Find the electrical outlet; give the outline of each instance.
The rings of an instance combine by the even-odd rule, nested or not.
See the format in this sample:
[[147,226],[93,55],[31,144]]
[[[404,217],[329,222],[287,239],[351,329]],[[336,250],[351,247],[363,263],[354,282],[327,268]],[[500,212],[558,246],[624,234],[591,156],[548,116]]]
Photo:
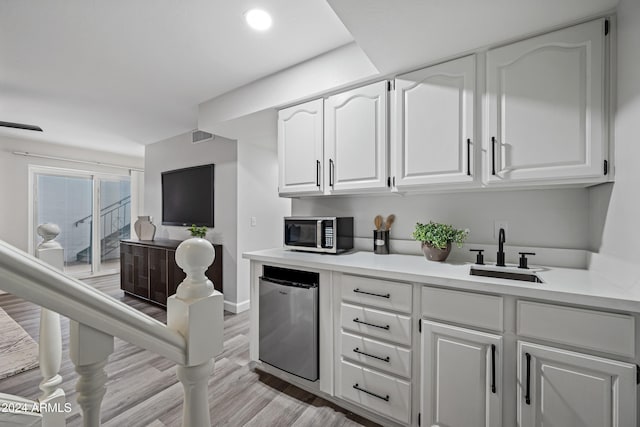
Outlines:
[[254,216],[253,215],[250,219],[250,224],[253,228],[254,227],[257,225],[257,218]]
[[494,239],[498,239],[499,231],[501,228],[504,229],[506,235],[508,235],[508,222],[505,220],[495,220],[494,225]]

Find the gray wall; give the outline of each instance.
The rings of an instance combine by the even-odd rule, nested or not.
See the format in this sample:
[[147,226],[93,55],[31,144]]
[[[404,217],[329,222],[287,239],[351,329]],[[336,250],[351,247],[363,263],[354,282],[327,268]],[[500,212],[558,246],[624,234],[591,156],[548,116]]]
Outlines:
[[115,174],[127,174],[127,170],[117,169],[96,165],[13,155],[14,151],[28,152],[38,154],[129,166],[139,168],[143,167],[143,157],[127,156],[104,152],[83,149],[39,141],[5,136],[0,136],[0,212],[0,239],[24,251],[28,250],[28,208],[29,204],[28,195],[29,165],[44,166],[95,172]]
[[504,220],[508,222],[507,242],[512,245],[581,249],[587,249],[589,240],[589,201],[587,189],[572,189],[509,191],[490,191],[482,190],[445,194],[413,195],[402,196],[398,195],[293,199],[292,210],[293,215],[322,215],[355,216],[355,237],[372,238],[373,219],[376,214],[386,216],[392,213],[396,215],[396,221],[391,231],[391,239],[410,240],[416,222],[426,222],[430,220],[452,224],[456,227],[470,229],[469,243],[494,244],[494,220]]
[[[278,197],[277,114],[275,110],[266,110],[240,118],[220,123],[210,122],[205,114],[200,116],[199,127],[204,130],[236,139],[238,143],[238,208],[237,229],[238,233],[237,276],[237,289],[236,300],[232,301],[225,294],[225,301],[234,305],[226,304],[226,308],[233,311],[249,309],[249,261],[241,258],[243,252],[282,246],[283,217],[291,214],[291,200]],[[252,217],[256,219],[255,226],[251,221]]]
[[640,258],[640,226],[640,169],[638,165],[640,161],[640,53],[639,45],[640,37],[640,2],[636,0],[620,0],[617,16],[618,23],[617,28],[617,104],[615,120],[615,183],[595,187],[590,190],[590,202],[592,218],[591,250],[637,265]]
[[191,132],[145,146],[145,185],[144,212],[140,215],[151,215],[157,227],[156,237],[183,240],[191,237],[185,227],[162,226],[161,172],[211,163],[215,163],[215,188],[214,207],[215,227],[207,232],[207,238],[214,243],[223,245],[223,283],[225,300],[236,301],[237,231],[237,142],[217,136],[214,140],[196,144],[191,143]]

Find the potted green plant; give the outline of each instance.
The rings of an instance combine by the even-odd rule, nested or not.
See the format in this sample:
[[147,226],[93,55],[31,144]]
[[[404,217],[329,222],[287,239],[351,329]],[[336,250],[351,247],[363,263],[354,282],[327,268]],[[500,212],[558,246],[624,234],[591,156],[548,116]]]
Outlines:
[[201,238],[205,238],[207,231],[207,227],[203,226],[199,227],[195,225],[197,224],[192,224],[192,226],[187,229],[191,234],[191,236]]
[[445,261],[451,250],[451,244],[454,243],[459,247],[461,247],[469,232],[467,229],[455,229],[452,225],[437,223],[431,221],[427,224],[417,223],[414,231],[412,235],[414,239],[421,242],[422,251],[427,259],[433,261]]

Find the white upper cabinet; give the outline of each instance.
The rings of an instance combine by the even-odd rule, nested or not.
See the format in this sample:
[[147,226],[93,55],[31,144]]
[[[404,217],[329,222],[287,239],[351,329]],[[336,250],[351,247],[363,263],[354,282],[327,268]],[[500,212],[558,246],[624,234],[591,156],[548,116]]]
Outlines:
[[278,146],[279,168],[279,194],[284,195],[322,194],[324,188],[323,181],[323,99],[317,99],[303,104],[280,110],[278,116]]
[[636,426],[636,365],[535,344],[518,342],[519,359],[518,364],[518,427],[564,426],[601,427],[605,426],[612,427]]
[[[278,117],[279,193],[284,196],[355,194],[389,190],[392,186],[401,191],[416,191],[505,186],[518,187],[570,184],[595,184],[609,180],[609,135],[607,30],[608,20],[599,19],[415,71],[396,78],[391,115],[393,122],[389,128],[389,82],[383,81],[318,100],[281,110]],[[483,94],[481,101],[475,94]]]
[[472,55],[397,77],[395,83],[395,119],[392,143],[395,184],[398,189],[407,189],[434,184],[468,183],[474,181],[474,134],[475,56]]
[[383,81],[332,96],[327,99],[325,105],[325,166],[327,193],[344,193],[365,192],[387,188],[388,169],[387,124],[388,82]]
[[487,51],[487,125],[484,140],[486,157],[484,179],[490,184],[518,182],[593,182],[604,181],[604,163],[608,153],[605,100],[605,20],[601,19]]

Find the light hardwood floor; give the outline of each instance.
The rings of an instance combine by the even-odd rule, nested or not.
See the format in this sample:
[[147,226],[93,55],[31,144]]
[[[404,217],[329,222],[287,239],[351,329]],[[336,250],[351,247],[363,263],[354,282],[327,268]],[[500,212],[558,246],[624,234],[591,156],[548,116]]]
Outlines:
[[[249,369],[248,312],[235,315],[225,312],[224,329],[224,352],[217,358],[213,375],[209,382],[209,399],[213,426],[227,426],[375,426],[377,425],[270,375]],[[115,352],[110,357],[106,370],[108,375],[107,392],[102,407],[102,421],[104,426],[132,427],[139,426],[181,426],[182,388],[176,377],[176,366],[168,360],[115,338]],[[37,341],[39,333],[39,308],[8,294],[0,295],[0,306]],[[166,310],[124,294],[119,288],[119,275],[84,280],[89,284],[161,321],[166,323]],[[77,377],[68,356],[68,320],[63,319],[63,362],[61,371],[64,381],[62,385],[73,408],[67,419],[67,426],[81,426],[80,408],[75,401],[75,385]],[[39,394],[38,384],[41,380],[39,370],[35,369],[0,381],[0,392],[34,398]]]

